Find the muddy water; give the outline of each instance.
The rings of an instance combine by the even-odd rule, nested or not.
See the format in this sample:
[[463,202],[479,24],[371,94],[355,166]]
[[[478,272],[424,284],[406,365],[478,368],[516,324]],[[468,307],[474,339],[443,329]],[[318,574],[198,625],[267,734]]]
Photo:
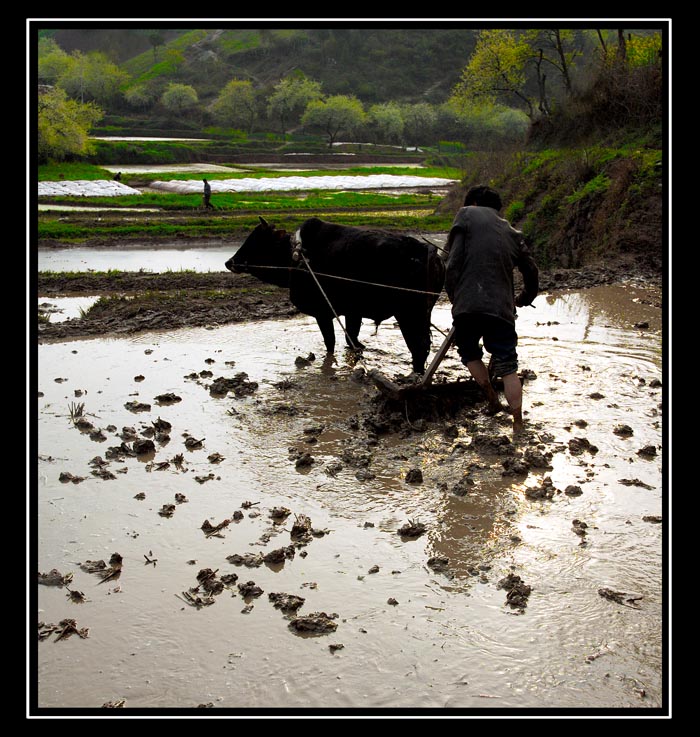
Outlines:
[[[318,329],[310,318],[39,346],[37,570],[73,572],[71,587],[89,600],[75,605],[59,587],[38,586],[39,621],[52,624],[71,616],[90,636],[38,642],[37,704],[44,707],[98,707],[123,698],[126,708],[194,707],[209,703],[220,708],[480,708],[652,708],[662,705],[662,591],[663,526],[642,518],[662,514],[662,390],[649,385],[662,377],[661,314],[642,302],[643,290],[607,287],[553,297],[542,296],[518,318],[521,365],[537,374],[525,385],[529,447],[551,452],[551,469],[531,468],[527,476],[503,477],[503,456],[469,447],[476,434],[506,435],[507,417],[485,418],[477,408],[421,431],[420,418],[409,418],[402,432],[372,437],[362,420],[375,388],[354,378],[355,362],[342,351],[325,361]],[[140,430],[160,417],[172,423],[171,439],[148,456],[109,462],[114,479],[94,478],[90,460],[122,442],[117,436],[125,425]],[[410,360],[397,327],[364,325],[361,336],[368,346],[362,366],[406,373]],[[234,586],[215,596],[215,604],[196,609],[182,600],[203,568],[238,574],[239,582],[254,581],[265,593],[246,601]],[[268,552],[289,545],[291,525],[300,513],[310,517],[314,529],[328,532],[297,548],[293,560],[250,568],[229,563],[227,555]],[[305,597],[299,614],[337,613],[335,633],[300,637],[289,628],[289,619],[267,599],[272,591]],[[213,378],[244,372],[260,386],[250,397],[213,397],[207,389]],[[120,579],[104,583],[77,563],[108,558],[116,551],[124,557]],[[512,572],[532,589],[525,609],[511,609],[498,582]],[[84,415],[108,437],[100,443],[71,425],[69,403],[84,403]],[[558,491],[552,500],[533,501],[525,495],[549,476]],[[436,380],[465,376],[455,354],[450,353]],[[230,519],[237,509],[245,516],[207,539],[200,525]],[[428,532],[412,540],[396,533],[408,519],[425,523]],[[574,456],[568,446],[571,438],[585,438],[599,450]],[[604,587],[625,593],[634,602],[621,605],[597,594]],[[448,572],[433,572],[426,562],[435,555],[449,558]],[[444,305],[433,312],[437,327],[449,327],[449,311]],[[279,524],[268,516],[272,507],[287,507],[292,514]],[[183,398],[178,403],[159,405],[153,398],[169,391]],[[452,490],[467,473],[474,483],[463,497]],[[131,400],[152,404],[151,411],[132,412],[123,405]],[[154,464],[179,455],[184,465],[157,470]],[[407,470],[421,468],[423,483],[406,483]],[[294,458],[308,451],[315,463],[297,469]],[[187,450],[183,433],[203,440],[202,448]],[[78,484],[58,481],[63,471],[87,478]],[[573,519],[587,523],[585,538],[574,533]],[[649,444],[659,455],[645,459],[636,452]],[[317,355],[308,366],[295,366],[296,357]],[[625,438],[612,432],[623,423],[634,432]],[[171,518],[158,516],[164,504],[176,505]],[[570,485],[581,486],[578,497],[562,493]],[[652,488],[620,484],[620,479],[637,480]],[[208,369],[214,377],[184,378]],[[215,452],[225,457],[219,464],[207,460]]]
[[118,270],[125,271],[138,271],[142,270],[155,273],[184,270],[193,270],[198,272],[225,271],[224,263],[236,252],[240,242],[234,242],[223,247],[179,248],[167,248],[153,249],[151,244],[146,248],[80,248],[38,249],[38,271],[77,272]]

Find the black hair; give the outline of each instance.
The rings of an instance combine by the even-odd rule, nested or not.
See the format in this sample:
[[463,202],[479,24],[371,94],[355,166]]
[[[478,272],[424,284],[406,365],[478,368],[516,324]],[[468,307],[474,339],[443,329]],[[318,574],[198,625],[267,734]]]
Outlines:
[[474,185],[467,191],[464,202],[464,206],[473,205],[486,207],[490,207],[498,211],[502,209],[502,202],[500,196],[497,191],[492,188],[485,185]]

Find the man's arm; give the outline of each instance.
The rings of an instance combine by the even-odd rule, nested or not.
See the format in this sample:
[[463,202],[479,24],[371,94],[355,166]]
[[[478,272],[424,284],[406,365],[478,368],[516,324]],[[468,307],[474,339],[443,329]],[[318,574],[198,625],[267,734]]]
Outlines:
[[526,242],[522,238],[520,246],[520,254],[517,263],[518,268],[523,277],[523,288],[515,299],[515,303],[516,307],[523,307],[531,304],[538,294],[539,288],[539,273],[538,268],[531,255]]

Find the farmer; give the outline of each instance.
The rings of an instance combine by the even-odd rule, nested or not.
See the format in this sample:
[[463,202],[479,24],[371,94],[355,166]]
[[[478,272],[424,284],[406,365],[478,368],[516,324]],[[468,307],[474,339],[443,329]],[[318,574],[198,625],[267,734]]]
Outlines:
[[204,207],[210,209],[214,209],[210,201],[211,195],[211,188],[206,178],[203,179],[204,184],[204,188],[203,199]]
[[[452,305],[456,344],[462,361],[484,392],[491,412],[503,410],[489,376],[489,371],[482,360],[483,353],[479,340],[491,355],[493,375],[503,377],[505,396],[513,416],[513,435],[518,434],[523,429],[522,408],[522,385],[518,375],[517,336],[515,328],[516,308],[531,304],[538,293],[538,268],[529,253],[523,235],[498,214],[502,207],[499,193],[483,184],[468,189],[462,208],[456,214],[443,256],[446,260],[445,288]],[[515,296],[513,271],[516,266],[523,276],[524,288]]]

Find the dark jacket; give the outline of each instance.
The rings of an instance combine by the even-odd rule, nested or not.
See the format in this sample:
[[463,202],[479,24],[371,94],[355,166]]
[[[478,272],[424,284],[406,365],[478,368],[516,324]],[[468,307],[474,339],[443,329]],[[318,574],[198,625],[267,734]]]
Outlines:
[[[447,241],[446,272],[445,289],[453,305],[452,311],[453,317],[462,314],[483,314],[495,316],[515,324],[515,307],[529,305],[539,292],[538,269],[529,252],[522,233],[515,229],[492,208],[480,206],[466,206],[458,211]],[[514,268],[518,268],[524,278],[524,288],[515,298],[513,274]]]

